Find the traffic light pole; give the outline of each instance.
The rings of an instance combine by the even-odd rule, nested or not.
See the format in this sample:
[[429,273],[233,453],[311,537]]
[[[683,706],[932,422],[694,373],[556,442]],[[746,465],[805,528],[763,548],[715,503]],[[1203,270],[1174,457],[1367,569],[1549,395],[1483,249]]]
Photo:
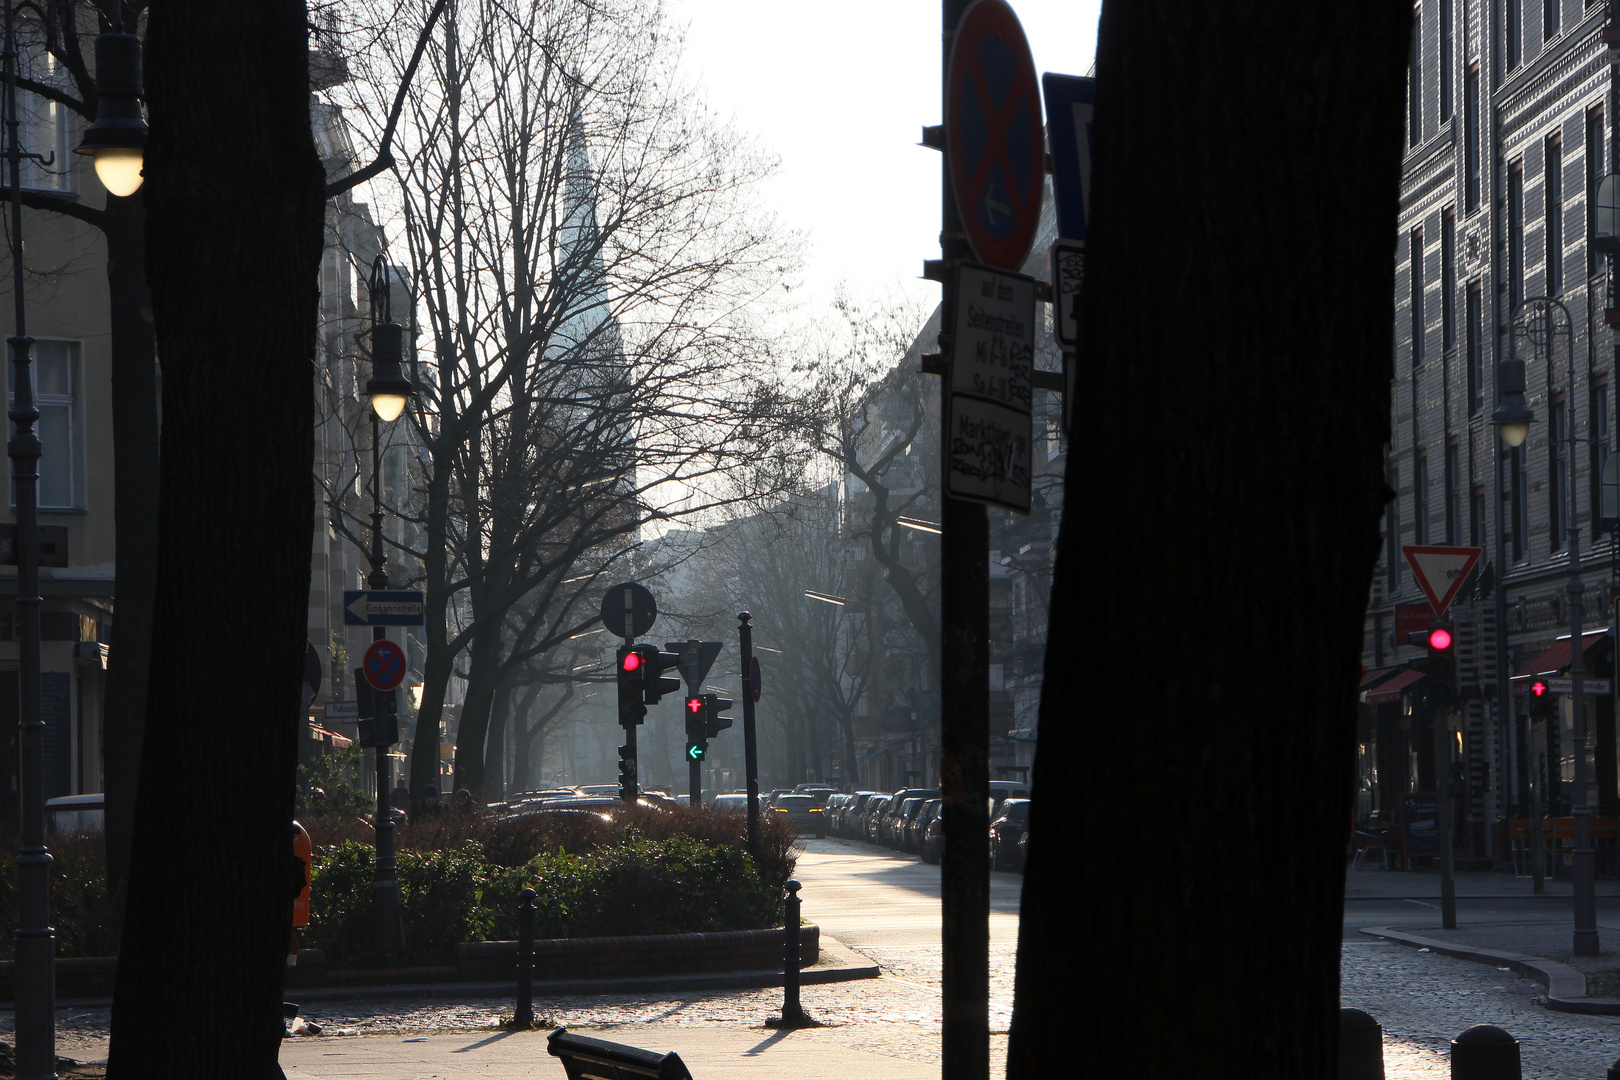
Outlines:
[[758,854],[759,793],[755,717],[755,703],[753,695],[752,676],[753,659],[751,637],[750,613],[745,611],[738,614],[744,733],[747,800],[747,837],[750,854]]
[[1453,841],[1455,825],[1454,820],[1450,770],[1451,753],[1450,706],[1445,708],[1429,710],[1433,731],[1435,782],[1439,828],[1441,904],[1443,927],[1450,930],[1457,928]]

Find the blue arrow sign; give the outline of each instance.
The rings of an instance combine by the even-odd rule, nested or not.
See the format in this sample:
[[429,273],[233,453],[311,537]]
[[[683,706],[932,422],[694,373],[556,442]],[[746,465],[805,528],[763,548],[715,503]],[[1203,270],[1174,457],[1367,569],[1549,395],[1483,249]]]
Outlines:
[[1053,186],[1057,204],[1059,235],[1066,240],[1085,241],[1091,166],[1091,139],[1092,111],[1095,94],[1095,79],[1047,73],[1042,76],[1053,170]]
[[423,592],[418,591],[346,590],[344,594],[344,624],[351,626],[425,626],[425,608]]

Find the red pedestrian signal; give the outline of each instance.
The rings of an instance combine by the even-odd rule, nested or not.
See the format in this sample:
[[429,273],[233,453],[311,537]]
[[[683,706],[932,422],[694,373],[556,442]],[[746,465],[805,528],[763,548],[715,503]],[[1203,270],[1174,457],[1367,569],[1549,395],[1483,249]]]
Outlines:
[[687,699],[686,704],[686,708],[688,712],[694,715],[702,713],[703,709],[703,702],[700,696],[692,696]]
[[1548,687],[1546,683],[1538,680],[1533,683],[1530,687],[1530,692],[1533,697],[1537,699],[1543,699],[1548,693]]
[[1437,628],[1430,634],[1428,645],[1432,648],[1438,650],[1448,649],[1451,645],[1453,640],[1451,632],[1444,628]]

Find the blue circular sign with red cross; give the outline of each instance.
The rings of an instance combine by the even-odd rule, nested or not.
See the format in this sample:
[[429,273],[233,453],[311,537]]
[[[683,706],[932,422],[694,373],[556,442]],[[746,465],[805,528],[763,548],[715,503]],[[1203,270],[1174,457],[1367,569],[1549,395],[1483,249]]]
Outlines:
[[373,642],[364,654],[362,668],[366,680],[377,691],[389,691],[397,688],[403,681],[406,671],[406,661],[403,646],[385,639]]
[[946,150],[955,200],[969,242],[978,259],[994,267],[1018,271],[1027,257],[1038,228],[1045,173],[1045,153],[1038,83],[1028,43],[1017,17],[1005,0],[977,0],[964,14],[956,30],[947,73],[945,110]]

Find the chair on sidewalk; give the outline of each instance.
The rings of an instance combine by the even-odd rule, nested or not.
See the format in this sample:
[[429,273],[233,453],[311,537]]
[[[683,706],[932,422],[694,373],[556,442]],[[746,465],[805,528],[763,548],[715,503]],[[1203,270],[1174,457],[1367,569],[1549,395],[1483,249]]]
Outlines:
[[1383,832],[1374,832],[1358,828],[1353,835],[1354,852],[1350,869],[1355,870],[1363,869],[1363,865],[1369,854],[1376,852],[1379,858],[1381,869],[1389,870],[1391,854],[1387,846]]

